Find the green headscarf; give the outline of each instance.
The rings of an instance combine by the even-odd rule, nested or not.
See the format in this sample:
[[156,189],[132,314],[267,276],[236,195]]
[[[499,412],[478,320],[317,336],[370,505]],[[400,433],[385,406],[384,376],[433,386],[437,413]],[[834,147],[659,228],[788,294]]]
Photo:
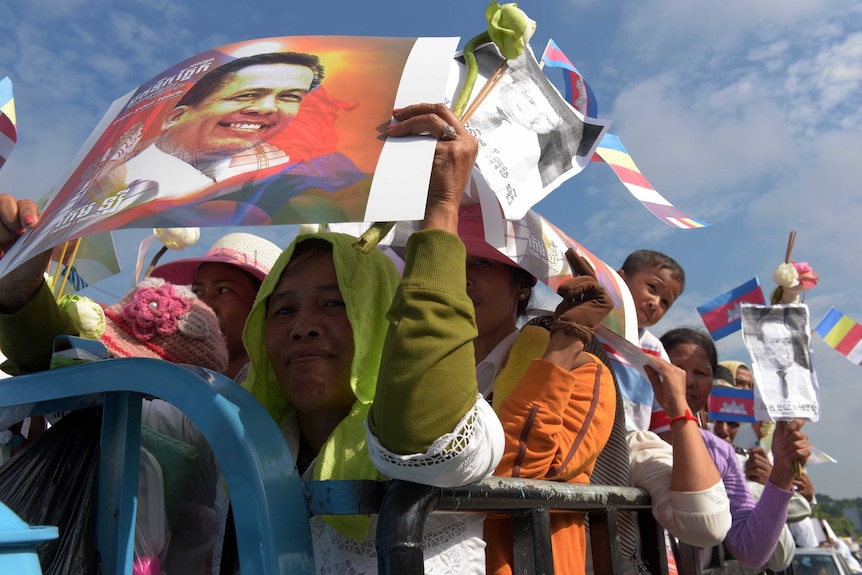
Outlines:
[[[351,370],[351,388],[357,398],[348,416],[334,429],[317,456],[313,471],[314,480],[377,479],[379,475],[368,454],[364,423],[375,393],[378,371],[388,324],[386,316],[400,279],[393,262],[378,248],[365,255],[353,247],[354,237],[333,231],[299,235],[281,255],[261,286],[243,332],[243,341],[250,358],[249,374],[243,385],[261,403],[278,423],[294,409],[282,393],[264,345],[264,331],[268,301],[299,243],[313,239],[323,240],[331,244],[337,280],[353,332],[354,354]],[[326,516],[325,520],[343,534],[361,541],[366,540],[370,519],[366,516]]]

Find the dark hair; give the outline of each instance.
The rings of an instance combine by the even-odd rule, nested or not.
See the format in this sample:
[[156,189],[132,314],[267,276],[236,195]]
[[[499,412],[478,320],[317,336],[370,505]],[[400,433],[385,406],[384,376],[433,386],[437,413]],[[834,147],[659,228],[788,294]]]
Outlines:
[[722,365],[718,365],[713,371],[713,375],[714,379],[718,379],[722,380],[727,383],[735,386],[733,375],[730,369]]
[[535,279],[533,275],[521,268],[512,266],[508,266],[517,285],[523,288],[525,287],[529,289],[528,297],[518,300],[517,307],[517,313],[519,317],[525,316],[532,297],[532,287],[535,283]]
[[707,333],[696,329],[683,327],[684,328],[675,328],[667,332],[660,337],[661,342],[668,353],[677,346],[683,344],[692,344],[700,347],[706,352],[714,375],[718,369],[718,365],[717,352],[713,341]]
[[273,52],[238,58],[220,66],[209,72],[199,79],[183,96],[176,106],[194,106],[200,103],[226,84],[234,74],[247,67],[258,65],[272,65],[281,64],[307,66],[313,73],[313,79],[309,89],[313,89],[320,85],[324,77],[324,68],[319,59],[316,55],[296,52]]
[[669,270],[672,278],[680,283],[681,291],[685,290],[685,273],[682,267],[672,258],[663,253],[653,250],[643,249],[632,252],[625,260],[621,268],[625,272],[626,276],[630,276],[639,272],[648,267],[656,267]]

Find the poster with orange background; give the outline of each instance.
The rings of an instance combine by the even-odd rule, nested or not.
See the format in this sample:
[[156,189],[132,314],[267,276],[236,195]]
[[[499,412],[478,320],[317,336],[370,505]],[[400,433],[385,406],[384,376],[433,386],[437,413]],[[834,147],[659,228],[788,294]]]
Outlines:
[[[376,189],[379,204],[398,211],[403,202],[405,220],[422,213],[427,177],[415,177],[415,184],[403,175],[429,173],[434,141],[387,140],[384,133],[398,98],[420,101],[442,101],[449,67],[458,39],[388,38],[307,36],[259,39],[220,46],[182,61],[115,102],[86,145],[68,178],[46,205],[40,222],[0,264],[0,274],[37,252],[81,236],[126,227],[221,226],[367,220],[369,200]],[[397,161],[380,162],[395,147],[402,149]],[[382,164],[402,174],[378,174]],[[299,61],[282,61],[285,54],[299,55]],[[403,162],[405,147],[418,150]],[[378,180],[397,183],[386,188]]]

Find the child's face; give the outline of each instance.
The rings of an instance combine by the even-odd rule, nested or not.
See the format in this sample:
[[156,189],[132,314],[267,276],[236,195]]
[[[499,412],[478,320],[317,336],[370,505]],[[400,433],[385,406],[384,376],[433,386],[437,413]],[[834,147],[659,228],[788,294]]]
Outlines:
[[645,328],[655,325],[668,311],[682,291],[681,283],[672,277],[670,270],[661,268],[657,265],[646,267],[628,276],[623,271],[619,272],[627,284],[632,295],[637,313],[639,328]]

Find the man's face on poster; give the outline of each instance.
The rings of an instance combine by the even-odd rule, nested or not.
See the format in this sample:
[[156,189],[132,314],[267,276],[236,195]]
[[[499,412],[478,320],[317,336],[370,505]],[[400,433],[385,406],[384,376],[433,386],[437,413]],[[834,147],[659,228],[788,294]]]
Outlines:
[[786,325],[776,322],[766,322],[761,327],[761,336],[764,346],[764,352],[768,360],[775,368],[782,369],[786,368],[793,364],[795,359],[793,339],[792,333]]
[[552,132],[562,121],[553,109],[547,99],[538,87],[530,81],[516,82],[504,77],[498,86],[499,96],[512,120],[522,126],[539,134],[546,134]]
[[313,72],[309,67],[291,64],[260,64],[242,68],[230,77],[224,85],[197,104],[177,107],[168,114],[163,124],[163,133],[172,145],[197,154],[230,154],[247,149],[274,136],[286,127],[298,111],[301,102],[310,89],[313,79]]

